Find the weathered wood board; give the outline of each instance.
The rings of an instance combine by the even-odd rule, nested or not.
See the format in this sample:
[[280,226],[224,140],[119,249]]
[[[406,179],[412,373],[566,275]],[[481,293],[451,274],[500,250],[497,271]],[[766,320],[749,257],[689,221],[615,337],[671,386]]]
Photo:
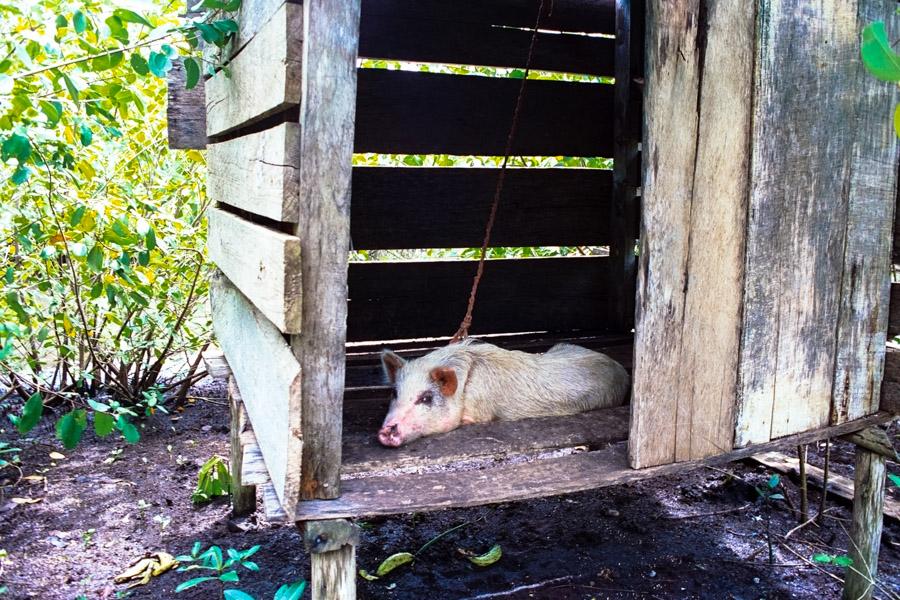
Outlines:
[[746,210],[752,55],[733,50],[752,46],[755,16],[752,3],[719,3],[714,11],[701,11],[701,3],[689,0],[672,2],[648,1],[646,124],[644,142],[643,218],[638,280],[632,420],[629,446],[632,467],[643,467],[709,456],[731,450],[740,325],[743,264],[742,243]]
[[206,115],[208,136],[219,136],[300,103],[302,31],[302,7],[294,4],[282,4],[272,17],[233,59],[227,71],[220,71],[206,82]]
[[291,427],[300,427],[304,436],[302,463],[294,465],[286,487],[286,496],[294,501],[284,505],[291,515],[297,499],[334,498],[340,494],[342,404],[344,388],[347,305],[347,259],[350,246],[350,207],[352,160],[357,89],[357,56],[360,0],[305,0],[303,5],[302,96],[300,107],[299,223],[296,229],[302,247],[301,268],[306,299],[302,313],[302,333],[290,342],[304,372],[300,415],[292,415]]
[[204,87],[201,83],[189,91],[185,87],[185,72],[181,62],[175,62],[172,69],[167,74],[168,91],[167,96],[167,124],[168,146],[173,149],[204,149],[207,143],[206,128],[205,93]]
[[[457,168],[427,167],[408,168],[358,167],[353,170],[351,217],[351,238],[354,249],[480,247],[499,171],[494,168]],[[541,169],[517,168],[507,170],[501,201],[491,239],[494,246],[586,246],[605,245],[612,235],[608,218],[611,189],[611,172],[606,170],[571,168]]]
[[876,18],[891,19],[895,3],[877,0],[809,4],[802,2],[761,2],[759,11],[752,149],[751,188],[746,246],[747,257],[741,361],[741,398],[735,440],[741,446],[854,418],[875,410],[883,358],[891,223],[896,171],[896,139],[886,118],[896,101],[895,92],[865,72],[859,61],[859,32],[867,22]]
[[221,347],[227,357],[259,444],[273,488],[279,499],[284,497],[286,477],[291,468],[296,468],[302,448],[302,439],[298,430],[290,427],[291,418],[300,414],[300,366],[280,332],[225,276],[218,274],[210,284],[210,297],[214,331]]
[[255,224],[217,208],[210,208],[207,213],[208,223],[208,251],[210,259],[222,270],[229,279],[279,330],[285,333],[298,333],[301,328],[301,279],[300,240],[296,237]]
[[299,217],[298,211],[299,125],[295,123],[283,123],[275,127],[220,143],[210,144],[207,149],[207,194],[214,200],[276,221],[296,223]]

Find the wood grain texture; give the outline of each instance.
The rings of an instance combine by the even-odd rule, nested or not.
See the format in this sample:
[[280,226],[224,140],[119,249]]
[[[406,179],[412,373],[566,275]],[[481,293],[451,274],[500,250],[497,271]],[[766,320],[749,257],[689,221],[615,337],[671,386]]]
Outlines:
[[231,492],[232,512],[233,516],[245,516],[256,511],[256,488],[243,480],[244,448],[241,442],[241,433],[248,424],[248,418],[236,383],[231,375],[228,384],[228,396],[230,416],[229,445],[230,445],[229,468],[231,476]]
[[211,137],[224,134],[243,125],[247,125],[298,103],[300,99],[301,75],[302,22],[302,7],[294,4],[282,4],[272,17],[247,44],[229,65],[230,78],[225,71],[220,71],[206,82],[206,105],[207,135]]
[[[856,113],[850,126],[851,142],[846,233],[843,254],[843,272],[839,294],[839,319],[837,324],[833,395],[830,422],[835,424],[878,411],[880,387],[883,371],[891,275],[892,234],[897,186],[898,137],[884,117],[900,99],[897,86],[884,85],[869,74],[860,60],[856,60],[852,83],[844,83],[848,94],[852,91]],[[889,19],[896,31],[900,21],[895,15],[896,3],[885,0],[860,0],[857,11],[856,32],[874,21]]]
[[229,361],[246,410],[254,429],[276,495],[283,499],[286,475],[293,456],[298,462],[303,440],[286,426],[292,412],[299,413],[300,381],[300,366],[278,329],[230,282],[220,273],[210,283],[210,299],[214,332]]
[[207,213],[208,223],[208,251],[210,259],[222,270],[229,279],[279,330],[285,333],[295,333],[301,330],[301,241],[297,238],[250,222],[217,208],[210,208]]
[[311,570],[311,600],[356,600],[356,550],[354,545],[345,545],[338,550],[322,553],[314,553],[310,554]]
[[628,424],[628,407],[616,407],[567,416],[496,422],[488,424],[466,426],[445,434],[423,438],[399,449],[385,448],[378,443],[373,431],[344,434],[343,475],[375,472],[398,468],[421,467],[452,463],[476,458],[503,457],[526,454],[532,452],[579,446],[599,448],[609,443],[620,442],[627,438]]
[[227,381],[231,374],[231,369],[225,357],[220,348],[212,346],[203,353],[203,362],[208,376],[216,380]]
[[888,335],[889,339],[900,335],[900,283],[893,283],[890,285],[889,308]]
[[270,481],[261,450],[257,442],[243,444],[243,459],[241,471],[241,478],[244,484],[257,486],[266,484]]
[[203,85],[198,85],[190,90],[185,89],[185,75],[183,64],[179,61],[173,64],[173,68],[167,74],[167,131],[169,148],[176,149],[203,149],[207,146],[206,125],[205,92]]
[[214,200],[276,221],[297,223],[298,217],[299,124],[295,123],[284,123],[275,127],[220,143],[210,144],[207,150],[207,195]]
[[883,412],[851,422],[791,436],[700,460],[669,464],[636,470],[629,466],[625,443],[616,444],[600,450],[512,465],[476,470],[368,477],[343,481],[341,498],[325,501],[308,501],[299,503],[295,516],[298,521],[407,513],[521,500],[569,493],[632,482],[651,477],[682,473],[703,465],[718,465],[764,452],[833,437],[886,421],[892,417]]
[[275,489],[271,481],[260,486],[261,495],[263,500],[263,504],[265,517],[268,523],[284,523],[289,522],[290,518],[282,506]]
[[[889,242],[866,215],[890,221],[890,210],[875,178],[893,182],[895,167],[881,167],[883,131],[862,112],[889,114],[891,105],[871,77],[862,70],[858,56],[861,7],[877,7],[886,18],[893,10],[893,2],[829,2],[813,5],[802,2],[761,2],[759,10],[751,188],[748,226],[744,332],[741,355],[742,405],[737,423],[736,444],[741,445],[818,427],[867,412],[873,401],[880,358],[878,323],[884,319],[875,308],[881,305]],[[832,398],[838,401],[837,411],[832,415]]]
[[[483,168],[401,168],[356,167],[353,171],[351,218],[351,238],[354,249],[480,247],[499,169]],[[506,174],[502,200],[492,234],[493,246],[605,245],[611,236],[608,218],[612,174],[604,169],[561,169],[509,169]]]
[[288,496],[296,500],[288,506],[289,513],[298,499],[333,498],[340,494],[342,403],[344,389],[347,306],[347,263],[350,244],[350,211],[352,160],[356,101],[356,64],[360,9],[359,0],[306,0],[303,6],[303,80],[300,113],[300,182],[298,235],[301,239],[303,286],[307,297],[302,314],[302,334],[293,338],[291,343],[304,372],[301,421],[292,420],[290,426],[299,428],[304,436],[302,463],[295,466],[288,481]]
[[[458,13],[449,18],[441,18],[441,15],[425,16],[408,11],[409,2],[393,10],[383,5],[399,5],[399,2],[364,2],[360,28],[360,56],[382,59],[450,64],[477,65],[512,68],[525,68],[532,32],[522,28],[500,27],[490,23],[472,23],[461,20]],[[613,76],[613,39],[573,34],[544,33],[538,35],[531,67],[538,70],[609,76]],[[528,28],[533,26],[537,12],[537,2],[531,8],[533,14]]]
[[[611,326],[609,262],[605,257],[490,260],[486,262],[473,321],[472,334],[536,331],[605,331]],[[431,261],[427,262],[372,262],[351,264],[349,271],[349,292],[348,341],[388,340],[452,335],[465,312],[467,299],[476,267],[476,261]]]
[[638,284],[632,424],[629,440],[632,466],[637,468],[704,457],[730,450],[732,443],[742,292],[744,222],[746,207],[752,56],[733,48],[752,46],[755,16],[752,3],[705,3],[688,0],[681,2],[648,2],[648,78],[644,101],[646,120],[644,147],[643,216]]
[[[467,155],[503,155],[520,84],[518,79],[452,75],[376,69],[359,69],[356,133],[354,147],[356,152],[407,153],[419,154],[440,153]],[[528,80],[521,110],[520,122],[512,151],[512,155],[571,156],[612,156],[613,89],[611,85],[538,80]]]
[[842,598],[846,600],[870,600],[873,596],[877,574],[877,566],[881,540],[885,494],[886,458],[857,446],[854,473],[854,496],[852,522],[850,535],[852,541],[848,553],[853,562],[853,568],[847,569]]
[[880,398],[880,410],[892,412],[896,414],[900,414],[900,350],[894,348],[888,347],[886,353],[885,360],[884,377],[882,383]]

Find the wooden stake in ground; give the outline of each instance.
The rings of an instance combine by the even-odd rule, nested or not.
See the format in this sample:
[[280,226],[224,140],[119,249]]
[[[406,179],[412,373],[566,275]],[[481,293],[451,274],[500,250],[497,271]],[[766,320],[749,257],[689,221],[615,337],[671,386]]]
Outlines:
[[885,493],[886,461],[884,457],[860,446],[856,447],[854,500],[851,537],[850,557],[853,562],[847,571],[843,593],[843,600],[870,600],[874,590],[883,521],[882,517]]
[[235,380],[233,376],[228,377],[228,397],[231,419],[229,440],[230,444],[230,463],[232,499],[232,512],[235,517],[251,514],[256,511],[256,486],[242,486],[243,449],[240,436],[247,419]]
[[797,451],[799,466],[800,488],[800,508],[799,523],[805,523],[809,520],[808,513],[808,490],[806,470],[807,460],[807,445],[797,445]]

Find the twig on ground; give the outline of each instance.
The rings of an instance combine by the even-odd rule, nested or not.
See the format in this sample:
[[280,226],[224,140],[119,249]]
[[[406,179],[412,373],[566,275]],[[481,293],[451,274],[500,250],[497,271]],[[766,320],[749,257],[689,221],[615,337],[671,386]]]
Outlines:
[[570,575],[568,576],[560,577],[539,582],[532,584],[522,585],[505,591],[481,594],[476,596],[467,597],[465,600],[482,600],[507,596],[511,596],[523,591],[536,589],[573,580],[577,576]]
[[670,520],[680,520],[705,517],[708,516],[713,516],[743,511],[751,507],[753,503],[748,503],[739,507],[709,512],[695,514],[675,516],[667,516],[663,519]]

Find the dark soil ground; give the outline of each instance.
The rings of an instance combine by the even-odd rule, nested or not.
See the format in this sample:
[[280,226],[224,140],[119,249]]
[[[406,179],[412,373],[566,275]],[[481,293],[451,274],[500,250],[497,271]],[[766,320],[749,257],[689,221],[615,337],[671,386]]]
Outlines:
[[[810,527],[784,538],[798,521],[781,500],[773,502],[770,526],[774,565],[768,563],[766,510],[750,484],[764,486],[770,473],[750,462],[730,464],[723,470],[702,469],[677,477],[662,478],[585,493],[518,503],[360,521],[364,534],[358,554],[358,566],[374,572],[381,560],[394,552],[413,551],[452,526],[469,523],[431,545],[416,560],[377,582],[358,580],[360,599],[550,598],[554,599],[719,598],[839,598],[841,568],[811,566],[806,560],[815,553],[846,554],[849,505],[835,499],[822,528]],[[0,436],[22,448],[20,472],[10,468],[0,471],[0,547],[8,553],[0,568],[0,585],[8,588],[3,598],[73,599],[78,598],[222,598],[216,583],[175,595],[175,586],[192,574],[171,571],[130,592],[112,582],[113,577],[146,552],[164,549],[172,554],[187,553],[195,541],[240,549],[259,544],[259,572],[242,571],[239,586],[259,600],[271,598],[279,584],[308,577],[309,561],[296,528],[266,523],[262,515],[232,521],[225,499],[198,508],[190,504],[198,467],[213,454],[227,455],[228,416],[222,387],[210,384],[194,390],[198,399],[174,420],[160,414],[147,423],[138,446],[87,437],[75,451],[63,451],[46,423],[23,440],[7,426]],[[900,592],[900,526],[888,519],[882,541],[879,585]],[[474,567],[458,551],[485,552],[494,544],[502,545],[502,560],[489,567]],[[852,446],[835,443],[832,469],[852,477]],[[810,462],[821,464],[821,448],[810,447]],[[798,504],[795,483],[786,481],[786,491]],[[818,507],[818,492],[811,492],[811,506]],[[65,459],[51,459],[50,452],[63,452]]]

